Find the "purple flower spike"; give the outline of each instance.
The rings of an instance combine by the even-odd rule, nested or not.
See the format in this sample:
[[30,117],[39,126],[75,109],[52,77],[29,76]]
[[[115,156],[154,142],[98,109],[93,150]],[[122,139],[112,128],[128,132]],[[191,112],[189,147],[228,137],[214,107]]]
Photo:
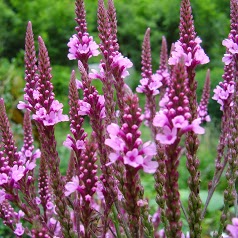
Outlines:
[[142,72],[141,74],[142,78],[140,81],[141,85],[138,86],[136,90],[139,93],[143,93],[146,95],[145,114],[145,124],[149,126],[152,132],[153,137],[154,139],[156,134],[156,130],[153,126],[152,122],[156,112],[156,103],[155,96],[160,93],[158,89],[162,86],[162,76],[156,73],[157,74],[152,74],[152,65],[150,39],[150,29],[148,28],[145,34],[143,43],[142,48]]
[[76,16],[75,20],[78,25],[74,28],[77,32],[77,34],[75,34],[71,37],[69,42],[67,45],[69,48],[69,52],[68,56],[69,60],[78,60],[82,62],[87,72],[88,70],[88,59],[92,57],[93,56],[97,56],[101,53],[98,50],[99,47],[87,31],[86,14],[85,8],[83,0],[77,0],[75,3],[75,12]]
[[201,64],[205,64],[209,62],[209,59],[202,48],[201,49],[200,43],[203,41],[198,37],[196,35],[192,13],[191,5],[189,0],[182,0],[181,4],[180,17],[180,24],[179,28],[180,32],[180,38],[174,45],[174,47],[171,53],[171,56],[168,61],[170,65],[174,65],[179,62],[182,56],[183,58],[186,66],[192,69],[194,69],[197,65]]
[[183,61],[182,61],[173,68],[171,79],[170,87],[168,93],[168,102],[155,116],[153,123],[154,126],[162,128],[162,134],[161,132],[157,134],[156,138],[160,143],[170,145],[174,143],[176,139],[180,140],[180,138],[185,132],[192,131],[198,134],[203,134],[204,130],[198,125],[202,122],[196,119],[190,123],[191,115],[189,107],[189,101],[187,95],[187,84],[188,82],[186,70],[185,70]]
[[7,163],[5,165],[7,166],[8,162],[11,167],[19,161],[19,155],[17,152],[17,146],[16,148],[15,142],[13,138],[13,134],[10,128],[10,124],[8,118],[6,114],[6,110],[5,108],[4,101],[1,97],[0,100],[0,127],[1,139],[1,143],[4,147],[3,151],[3,155],[6,159]]
[[210,70],[207,71],[207,72],[205,81],[202,95],[200,103],[198,107],[198,117],[200,117],[202,122],[210,122],[211,120],[210,116],[208,114],[208,106],[210,94]]
[[[114,163],[118,160],[122,161],[125,165],[130,166],[138,170],[141,168],[148,173],[154,173],[159,163],[151,160],[156,153],[156,149],[154,145],[147,142],[144,145],[140,138],[140,134],[139,127],[142,121],[143,117],[141,114],[141,109],[139,108],[133,110],[133,108],[126,107],[125,112],[123,118],[123,124],[121,128],[115,123],[110,124],[107,128],[107,131],[110,137],[105,140],[105,144],[114,150],[109,156],[111,162],[108,164]],[[136,97],[134,96],[133,100],[136,102]],[[132,107],[136,107],[136,104],[132,104]],[[133,114],[130,112],[133,111]]]

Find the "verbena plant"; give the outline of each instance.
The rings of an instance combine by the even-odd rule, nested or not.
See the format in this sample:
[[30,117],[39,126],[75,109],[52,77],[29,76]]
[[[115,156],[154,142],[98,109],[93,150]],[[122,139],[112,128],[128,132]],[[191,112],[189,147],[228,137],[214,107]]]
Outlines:
[[[170,54],[168,57],[166,40],[163,36],[159,69],[153,74],[152,70],[150,40],[150,29],[146,30],[142,48],[142,78],[136,91],[145,95],[146,99],[143,111],[139,106],[138,96],[123,81],[129,74],[128,69],[132,67],[132,62],[120,53],[117,37],[117,21],[113,0],[108,0],[106,8],[103,0],[98,0],[98,28],[100,41],[99,46],[88,33],[83,0],[76,0],[76,34],[71,37],[68,44],[69,50],[68,59],[77,61],[82,80],[77,80],[73,70],[69,83],[69,115],[63,115],[63,104],[56,100],[53,90],[50,62],[47,49],[42,38],[38,37],[39,49],[38,59],[36,55],[32,27],[30,21],[27,27],[25,49],[25,77],[24,102],[19,102],[18,109],[25,110],[24,123],[24,143],[19,151],[15,144],[6,113],[3,99],[0,99],[0,129],[1,133],[0,156],[0,215],[4,224],[10,228],[16,236],[45,237],[117,237],[138,238],[142,237],[175,238],[187,237],[200,238],[202,233],[202,222],[205,218],[208,205],[224,171],[227,181],[227,187],[224,193],[224,204],[220,220],[220,226],[212,233],[212,237],[221,237],[229,217],[230,206],[234,206],[236,217],[238,216],[237,195],[235,184],[238,173],[238,93],[237,71],[238,67],[238,0],[231,0],[231,30],[227,39],[221,43],[227,48],[222,62],[225,62],[223,80],[215,89],[213,98],[220,104],[223,112],[220,137],[215,160],[214,176],[209,185],[207,201],[203,206],[200,197],[200,180],[199,161],[197,154],[199,143],[198,134],[206,133],[201,123],[210,121],[207,109],[210,91],[210,75],[208,71],[200,104],[196,95],[197,83],[195,79],[197,65],[209,63],[209,59],[200,45],[202,41],[196,34],[189,0],[182,0],[180,15],[180,39],[172,45]],[[59,168],[60,160],[56,147],[56,140],[54,132],[55,125],[64,121],[70,121],[70,132],[63,144],[71,150],[66,176],[62,175]],[[144,191],[140,178],[140,170],[154,175],[154,186],[157,192],[156,201],[159,207],[155,214],[149,215],[149,201],[144,198]],[[189,173],[188,186],[190,190],[187,208],[181,203],[178,184],[179,178],[178,168],[180,157],[184,152],[187,159],[187,169]],[[32,117],[39,132],[40,149],[34,150],[31,121]],[[232,225],[227,225],[227,237],[238,237],[238,220],[234,217]],[[94,70],[90,72],[88,62],[90,57],[101,55],[99,71]],[[151,141],[142,142],[140,127],[143,122],[151,132]],[[85,117],[89,117],[92,133],[88,136],[83,127]],[[181,216],[182,211],[190,229],[187,234],[183,234]],[[103,95],[99,95],[91,80],[101,80]],[[39,170],[35,163],[39,158]]]

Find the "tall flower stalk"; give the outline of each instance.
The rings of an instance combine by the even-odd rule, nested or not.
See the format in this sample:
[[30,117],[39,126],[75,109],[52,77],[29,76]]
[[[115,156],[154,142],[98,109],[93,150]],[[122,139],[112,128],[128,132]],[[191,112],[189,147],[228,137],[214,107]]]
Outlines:
[[[202,42],[200,38],[196,36],[193,19],[191,6],[189,0],[182,0],[181,4],[180,15],[180,23],[179,27],[180,33],[180,39],[175,43],[174,48],[169,59],[169,65],[175,65],[182,56],[184,58],[186,69],[187,67],[188,79],[188,96],[189,104],[191,115],[190,122],[197,118],[197,97],[196,95],[197,83],[195,79],[195,69],[197,65],[201,64],[205,64],[209,62],[209,59],[199,44]],[[186,145],[187,168],[190,174],[190,176],[188,180],[188,184],[191,192],[190,193],[188,203],[189,221],[188,219],[190,230],[190,238],[196,238],[201,237],[201,215],[202,211],[201,206],[201,200],[199,195],[200,185],[200,175],[199,166],[200,162],[196,155],[198,150],[199,142],[197,135],[193,132],[187,132]]]

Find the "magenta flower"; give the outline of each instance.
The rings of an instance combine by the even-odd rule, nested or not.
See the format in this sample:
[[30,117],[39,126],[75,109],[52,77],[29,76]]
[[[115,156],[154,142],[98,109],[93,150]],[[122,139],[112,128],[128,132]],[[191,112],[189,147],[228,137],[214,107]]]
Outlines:
[[192,125],[192,131],[197,134],[204,134],[205,133],[205,129],[201,127],[200,126],[201,122],[201,118],[198,118],[194,120],[191,125]]
[[68,134],[66,139],[63,143],[64,146],[71,150],[73,147],[74,140],[73,140],[69,134]]
[[153,125],[157,127],[164,127],[164,126],[169,124],[169,122],[167,116],[163,113],[164,112],[160,110],[158,113],[157,112],[153,120]]
[[154,156],[147,155],[149,156],[145,156],[143,160],[143,165],[142,163],[143,171],[146,173],[155,173],[155,172],[158,167],[158,162],[156,161],[152,161],[152,157]]
[[106,139],[105,142],[105,144],[112,148],[113,150],[118,151],[123,151],[125,146],[125,142],[120,138],[116,136],[110,135],[110,139]]
[[65,196],[68,196],[72,193],[76,191],[79,187],[79,180],[78,176],[74,176],[73,178],[72,176],[72,181],[71,181],[67,183],[66,183],[65,187],[66,191],[65,192]]
[[99,73],[97,70],[93,69],[92,68],[91,73],[88,74],[90,75],[88,75],[90,79],[100,79],[102,82],[105,81],[105,73],[104,69],[102,65],[102,63],[100,63],[99,66]]
[[14,165],[11,170],[12,174],[11,173],[11,178],[16,182],[20,180],[24,175],[25,167],[23,166]]
[[238,218],[233,218],[232,221],[232,225],[228,224],[226,228],[226,229],[229,233],[231,236],[231,238],[238,238]]
[[144,78],[140,80],[141,85],[139,85],[136,89],[137,92],[140,93],[145,93],[149,90],[151,93],[151,94],[155,96],[155,95],[159,94],[159,92],[158,87],[159,89],[162,85],[162,81],[161,83],[162,77],[162,76],[158,74],[152,74],[150,81],[148,78]]
[[124,78],[128,76],[129,74],[128,70],[127,69],[132,67],[133,65],[133,64],[128,58],[123,56],[121,53],[117,53],[113,58],[113,60],[111,66],[114,71],[118,72],[121,78]]
[[85,141],[81,140],[77,140],[76,143],[76,148],[79,150],[85,149]]
[[196,45],[193,50],[193,52],[185,52],[185,51],[181,42],[179,41],[177,41],[174,45],[174,49],[171,53],[171,57],[169,58],[168,63],[170,65],[176,65],[183,57],[184,63],[185,61],[185,66],[189,67],[189,66],[193,65],[206,64],[209,62],[209,58],[208,57],[205,53],[203,49],[201,48],[200,43],[202,42],[200,38],[198,37],[196,37],[194,42]]
[[143,157],[142,156],[138,154],[138,149],[134,148],[132,151],[128,151],[124,157],[123,160],[124,158],[124,164],[127,164],[135,168],[140,167],[138,166],[142,165],[143,161]]
[[[126,129],[126,126],[121,128],[115,123],[111,123],[107,128],[107,131],[111,139],[105,139],[105,144],[112,148],[115,152],[110,153],[109,156],[110,161],[107,165],[114,163],[118,160],[121,160],[125,165],[129,165],[132,167],[140,169],[141,168],[147,173],[154,173],[159,164],[155,161],[152,161],[153,156],[156,154],[156,147],[154,143],[149,142],[143,143],[139,137],[135,142],[135,146],[132,150],[128,150],[127,143],[132,140],[132,134],[128,133],[125,135],[123,130]],[[134,125],[134,129],[136,129],[136,125]]]
[[16,225],[16,229],[14,230],[14,234],[16,234],[18,236],[22,236],[23,235],[25,230],[23,226],[22,227],[22,223],[17,223]]
[[67,44],[69,48],[69,52],[68,57],[70,60],[78,59],[79,61],[81,58],[82,57],[90,58],[93,56],[97,56],[101,53],[98,50],[99,46],[97,45],[95,41],[93,41],[93,37],[91,36],[89,37],[88,33],[84,33],[81,42],[76,34],[71,37],[69,43]]
[[222,41],[222,45],[226,47],[231,54],[237,54],[238,52],[238,47],[237,43],[236,43],[231,39],[226,39]]
[[8,182],[8,175],[4,173],[0,173],[0,185],[2,185]]
[[[234,82],[232,81],[228,82],[224,81],[224,82],[219,83],[213,91],[214,92],[214,96],[211,98],[217,101],[221,106],[220,105],[220,110],[224,111],[223,110],[223,106],[228,102],[229,102],[234,92]],[[230,105],[231,107],[231,104]]]
[[36,120],[43,123],[46,126],[51,126],[63,121],[68,121],[69,119],[67,115],[63,115],[62,112],[63,112],[62,107],[63,109],[63,104],[58,101],[59,100],[54,100],[51,105],[49,110],[47,113],[47,110],[39,104],[36,105],[36,113],[31,117]]
[[156,139],[162,144],[170,145],[174,143],[177,137],[177,128],[175,128],[175,127],[171,129],[167,126],[164,126],[162,135],[161,133],[157,134]]
[[175,128],[180,128],[182,129],[187,127],[189,123],[184,117],[185,116],[180,115],[178,116],[177,116],[172,119],[172,123]]
[[80,100],[78,101],[79,107],[78,115],[88,115],[90,111],[91,107],[92,106],[88,103],[82,100]]
[[29,170],[33,170],[36,166],[36,161],[31,161],[30,163],[29,159],[26,163],[26,169]]
[[0,189],[0,204],[2,204],[5,199],[6,193],[4,189]]

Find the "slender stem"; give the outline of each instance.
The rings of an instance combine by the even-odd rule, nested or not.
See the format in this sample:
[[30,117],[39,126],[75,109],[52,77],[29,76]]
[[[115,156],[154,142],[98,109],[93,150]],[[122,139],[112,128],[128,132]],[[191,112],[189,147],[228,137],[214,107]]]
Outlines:
[[227,163],[227,157],[224,161],[222,168],[219,172],[218,171],[215,177],[214,177],[212,181],[212,185],[208,192],[208,196],[205,203],[204,208],[202,212],[201,218],[204,219],[207,209],[208,206],[210,202],[214,192],[215,192],[215,190],[220,180],[221,176],[222,175]]
[[117,238],[121,238],[121,232],[120,232],[118,220],[117,213],[115,206],[113,204],[112,209],[113,215],[113,219],[117,235]]
[[185,217],[185,218],[188,223],[188,215],[185,208],[182,203],[181,201],[180,206],[181,204],[181,208]]

